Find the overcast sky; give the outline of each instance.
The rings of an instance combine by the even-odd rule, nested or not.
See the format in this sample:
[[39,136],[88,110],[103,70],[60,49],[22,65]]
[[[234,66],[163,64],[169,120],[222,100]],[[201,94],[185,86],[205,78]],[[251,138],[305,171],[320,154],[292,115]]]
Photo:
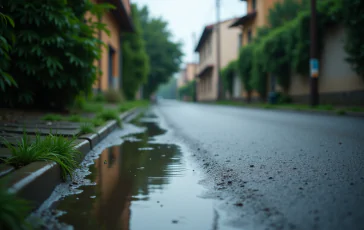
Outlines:
[[[185,54],[184,62],[190,62],[196,60],[193,51],[195,46],[193,40],[193,33],[196,33],[196,40],[198,41],[205,25],[216,22],[216,14],[215,12],[216,0],[131,0],[132,3],[135,3],[139,6],[147,5],[152,16],[157,17],[161,17],[169,23],[169,30],[174,34],[174,39],[182,41],[184,45],[183,50]],[[223,20],[241,16],[246,13],[246,2],[239,0],[221,0],[221,20]]]

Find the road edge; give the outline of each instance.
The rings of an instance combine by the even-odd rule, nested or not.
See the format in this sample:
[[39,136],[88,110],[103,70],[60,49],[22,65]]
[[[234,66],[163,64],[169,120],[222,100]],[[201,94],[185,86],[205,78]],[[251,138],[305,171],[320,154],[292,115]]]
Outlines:
[[[18,197],[30,202],[33,209],[38,208],[51,194],[57,185],[62,182],[60,166],[54,162],[42,162],[34,162],[17,170],[14,170],[0,179],[3,180],[7,183],[8,191],[17,195]],[[76,149],[80,151],[82,155],[79,161],[80,163],[89,151],[109,135],[113,131],[118,128],[118,123],[116,120],[112,120],[99,128],[96,133],[83,135],[78,138],[77,141]],[[140,108],[136,107],[123,113],[119,117],[122,122],[133,115],[141,112]]]

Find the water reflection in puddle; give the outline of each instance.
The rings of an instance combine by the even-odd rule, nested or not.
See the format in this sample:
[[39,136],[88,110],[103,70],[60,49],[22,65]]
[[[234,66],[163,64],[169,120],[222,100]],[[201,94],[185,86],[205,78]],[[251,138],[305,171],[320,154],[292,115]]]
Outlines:
[[96,182],[96,186],[85,186],[79,187],[84,192],[66,197],[58,203],[56,208],[66,213],[57,219],[72,226],[76,229],[106,229],[141,230],[154,229],[158,230],[181,229],[221,229],[231,229],[226,226],[219,226],[219,214],[214,208],[214,201],[197,197],[205,190],[198,183],[199,178],[192,169],[190,164],[176,145],[148,143],[154,136],[166,133],[157,126],[157,123],[149,122],[136,123],[147,128],[145,132],[127,137],[121,146],[115,146],[104,150],[100,156],[89,169],[91,174],[86,177],[93,182]]

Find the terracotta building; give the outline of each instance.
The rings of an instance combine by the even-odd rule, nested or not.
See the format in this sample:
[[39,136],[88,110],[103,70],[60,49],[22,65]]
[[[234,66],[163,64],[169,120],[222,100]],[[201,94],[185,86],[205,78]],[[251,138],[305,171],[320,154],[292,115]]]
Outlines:
[[86,14],[86,19],[90,18],[95,21],[99,20],[101,22],[107,25],[107,27],[110,32],[110,36],[101,30],[97,35],[107,46],[102,48],[102,58],[94,64],[101,68],[102,74],[95,83],[93,89],[100,91],[104,91],[110,89],[117,89],[120,87],[122,62],[121,63],[122,57],[121,47],[122,39],[121,34],[124,32],[133,32],[133,26],[131,17],[130,0],[90,0],[95,3],[108,3],[114,5],[116,8],[106,13],[99,19],[94,15],[90,14]]
[[[216,23],[205,27],[194,52],[199,52],[199,63],[197,69],[197,99],[200,101],[212,101],[217,99],[218,95],[218,81],[217,58],[217,40]],[[240,45],[239,39],[240,29],[230,29],[229,26],[237,19],[232,19],[220,22],[220,66],[222,70],[230,61],[235,60],[238,56]]]
[[[247,14],[239,18],[233,22],[229,27],[233,29],[240,28],[239,41],[240,47],[241,47],[250,43],[256,35],[259,27],[269,26],[268,18],[269,10],[273,7],[275,3],[283,1],[281,0],[240,0],[247,2]],[[238,76],[235,76],[234,80],[232,96],[234,98],[242,98],[240,97],[247,98],[247,93],[243,90],[244,88],[240,79]],[[258,99],[259,95],[257,92],[253,91],[251,96]]]

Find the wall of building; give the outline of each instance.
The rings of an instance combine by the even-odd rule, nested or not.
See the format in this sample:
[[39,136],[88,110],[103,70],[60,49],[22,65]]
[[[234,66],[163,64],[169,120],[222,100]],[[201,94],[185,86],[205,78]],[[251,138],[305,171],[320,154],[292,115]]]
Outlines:
[[[212,72],[208,73],[204,76],[200,76],[200,81],[198,84],[198,100],[208,101],[212,100],[216,100],[218,95],[218,81],[217,58],[217,38],[216,29],[214,29],[209,38],[206,42],[211,42],[210,44],[211,50],[210,55],[206,57],[206,59],[199,63],[198,72],[200,72],[209,65],[213,66]],[[241,31],[239,28],[228,28],[234,20],[229,20],[221,23],[220,28],[220,51],[221,57],[220,61],[221,65],[221,69],[225,67],[230,61],[237,59],[239,51],[239,46],[238,42]],[[207,43],[202,46],[202,49],[209,46]]]
[[[347,55],[344,49],[345,31],[342,26],[335,26],[337,27],[328,28],[324,40],[324,49],[320,59],[319,93],[322,97],[322,99],[328,103],[343,103],[364,104],[364,80],[354,72],[349,63],[345,61]],[[304,76],[293,75],[292,78],[292,82],[289,93],[297,102],[307,102],[310,90],[309,76],[302,77]]]
[[132,14],[131,13],[130,0],[122,0],[122,2],[128,15]]
[[102,74],[101,89],[104,90],[109,90],[107,89],[118,87],[119,85],[117,81],[120,75],[119,72],[119,64],[120,42],[120,26],[114,18],[111,13],[106,13],[102,18],[102,23],[106,24],[110,32],[110,36],[108,36],[106,32],[102,31],[101,38],[106,45],[108,46],[110,45],[115,51],[113,58],[114,67],[112,71],[112,75],[115,79],[114,86],[110,86],[108,82],[109,70],[109,56],[108,47],[103,47],[102,49],[101,66]]
[[193,63],[187,63],[186,68],[186,78],[188,82],[194,80],[195,78],[197,68],[197,64]]

